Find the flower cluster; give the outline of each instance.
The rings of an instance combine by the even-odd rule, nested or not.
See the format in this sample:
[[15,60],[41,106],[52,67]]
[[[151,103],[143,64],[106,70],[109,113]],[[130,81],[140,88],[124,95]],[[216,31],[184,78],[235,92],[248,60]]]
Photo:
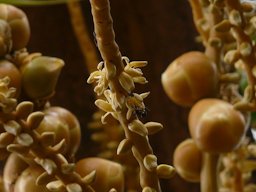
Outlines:
[[[114,117],[117,115],[113,113],[118,107],[120,108],[126,102],[127,108],[133,108],[137,105],[144,108],[143,99],[147,97],[149,93],[140,94],[132,93],[135,88],[135,83],[143,84],[148,83],[142,72],[140,68],[146,66],[147,62],[143,61],[139,61],[129,62],[129,59],[127,57],[123,57],[122,60],[125,65],[124,69],[118,76],[118,81],[121,86],[127,93],[131,95],[126,101],[125,100],[124,96],[121,96],[116,93],[111,92],[109,83],[109,79],[111,76],[116,75],[116,71],[115,66],[108,67],[109,65],[104,66],[104,62],[100,62],[97,67],[98,71],[91,73],[87,81],[89,83],[96,83],[94,90],[98,95],[104,94],[106,100],[100,99],[96,101],[96,105],[104,111],[108,113],[112,113]],[[134,99],[131,98],[134,96]]]

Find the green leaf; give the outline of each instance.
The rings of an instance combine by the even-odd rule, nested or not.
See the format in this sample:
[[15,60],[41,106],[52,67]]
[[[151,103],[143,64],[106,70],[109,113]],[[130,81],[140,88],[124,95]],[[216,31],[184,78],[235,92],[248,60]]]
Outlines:
[[[66,3],[71,0],[0,0],[0,3],[4,3],[9,4],[21,6],[35,6],[52,5],[61,4]],[[80,1],[82,0],[78,0],[76,1]]]

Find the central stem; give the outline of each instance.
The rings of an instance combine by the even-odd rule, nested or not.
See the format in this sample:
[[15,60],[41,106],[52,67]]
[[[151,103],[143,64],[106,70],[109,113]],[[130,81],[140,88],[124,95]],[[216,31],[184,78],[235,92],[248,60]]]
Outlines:
[[201,192],[216,192],[218,191],[217,184],[217,167],[219,156],[219,155],[207,153],[203,153],[203,163],[200,178],[201,176]]
[[[107,78],[109,87],[112,93],[116,95],[116,97],[125,98],[129,97],[129,93],[122,87],[119,81],[120,74],[124,72],[124,65],[120,51],[118,46],[115,40],[115,34],[113,28],[113,22],[112,18],[110,14],[110,9],[109,0],[90,0],[91,4],[96,37],[97,43],[98,48],[103,59],[107,74]],[[132,144],[133,153],[140,167],[140,182],[143,192],[149,188],[157,192],[161,192],[159,181],[156,170],[147,170],[143,162],[146,155],[153,155],[153,152],[148,140],[148,136],[143,136],[139,135],[128,129],[128,126],[132,121],[137,119],[136,115],[128,120],[127,121],[126,114],[128,109],[124,101],[115,110],[118,115],[118,120],[123,128],[125,133],[126,137]]]

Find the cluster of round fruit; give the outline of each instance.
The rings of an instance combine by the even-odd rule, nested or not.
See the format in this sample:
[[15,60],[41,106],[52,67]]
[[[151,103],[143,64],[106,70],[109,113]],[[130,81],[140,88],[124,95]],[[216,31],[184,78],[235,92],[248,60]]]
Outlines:
[[174,154],[174,166],[181,177],[188,181],[195,182],[199,182],[203,164],[203,154],[206,153],[216,155],[233,151],[237,147],[238,147],[244,137],[247,128],[245,116],[234,108],[231,104],[223,100],[217,98],[218,96],[220,84],[220,77],[215,63],[202,52],[193,51],[183,54],[171,63],[162,75],[162,84],[166,93],[174,103],[184,107],[191,107],[188,119],[188,124],[191,138],[180,143],[177,147]]
[[[54,143],[50,144],[53,146],[65,139],[65,148],[62,154],[68,160],[72,162],[77,151],[80,145],[81,137],[81,132],[79,123],[74,114],[64,108],[50,105],[49,100],[54,94],[56,84],[62,67],[64,63],[61,59],[43,56],[40,54],[29,54],[25,48],[29,40],[30,34],[30,29],[27,17],[23,11],[11,5],[0,4],[0,79],[8,78],[7,85],[9,89],[15,90],[15,95],[7,95],[2,92],[2,87],[0,87],[0,152],[5,151],[9,154],[6,149],[10,143],[10,139],[4,136],[11,134],[7,133],[3,125],[6,121],[10,121],[11,114],[15,112],[15,107],[21,102],[28,101],[33,103],[35,109],[44,113],[44,118],[35,130],[40,136],[50,138],[49,143],[54,135]],[[12,191],[17,192],[21,191],[34,192],[51,191],[44,185],[40,186],[36,184],[38,177],[46,171],[33,159],[41,153],[38,151],[36,155],[30,152],[26,153],[11,153],[8,158],[4,167],[4,172],[3,179],[5,191],[9,192]],[[75,172],[84,177],[90,173],[94,174],[94,181],[92,185],[95,191],[109,191],[113,188],[118,191],[124,191],[124,178],[122,166],[116,163],[110,161],[91,157],[93,158],[85,158],[75,163]],[[2,103],[5,97],[11,97],[17,101],[12,111],[4,111],[5,103]],[[45,157],[42,151],[42,158],[49,158],[52,156]],[[44,147],[48,147],[46,142]],[[44,144],[41,145],[43,151]],[[97,178],[95,175],[95,170],[97,173]],[[67,190],[63,187],[63,191]]]

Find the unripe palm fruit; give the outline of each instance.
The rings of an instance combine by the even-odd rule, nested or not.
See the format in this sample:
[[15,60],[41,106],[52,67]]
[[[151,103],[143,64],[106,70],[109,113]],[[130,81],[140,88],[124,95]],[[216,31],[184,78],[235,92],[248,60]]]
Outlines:
[[236,148],[240,142],[244,135],[246,131],[246,124],[245,119],[242,113],[234,109],[232,105],[229,103],[219,99],[203,99],[196,103],[192,108],[189,114],[189,127],[190,133],[196,144],[198,148],[205,152],[214,153],[224,153],[229,152]]
[[45,132],[50,132],[54,134],[55,135],[54,139],[55,138],[52,144],[52,145],[56,145],[57,144],[64,139],[65,139],[65,147],[62,152],[64,154],[68,153],[67,152],[68,147],[70,144],[70,137],[69,128],[67,124],[63,120],[58,117],[51,114],[49,114],[45,113],[44,118],[38,127],[38,128],[34,129],[40,134],[42,134]]
[[14,191],[12,192],[50,192],[46,187],[45,185],[37,185],[36,182],[37,178],[44,172],[45,172],[41,167],[37,166],[31,166],[24,170],[17,180],[14,187]]
[[81,130],[79,122],[75,115],[66,109],[65,108],[54,106],[56,107],[50,107],[45,110],[44,109],[44,113],[48,116],[56,117],[58,119],[68,128],[69,142],[68,146],[67,147],[67,155],[70,157],[74,157],[80,145],[81,139]]
[[6,60],[0,60],[0,79],[6,77],[7,75],[10,79],[10,84],[8,85],[9,89],[10,87],[14,87],[16,89],[16,93],[15,96],[17,97],[19,95],[21,87],[21,76],[20,72],[16,66],[12,63]]
[[192,182],[200,182],[200,175],[202,164],[202,153],[198,148],[193,140],[194,139],[186,139],[186,140],[180,143],[176,148],[174,153],[174,157],[173,161],[175,169],[180,176],[187,181]]
[[5,164],[3,173],[4,187],[6,192],[13,192],[14,190],[14,186],[16,182],[16,181],[21,174],[28,166],[28,164],[20,158],[17,154],[13,153],[11,153],[7,160]]
[[12,45],[12,50],[18,50],[23,48],[26,47],[30,37],[30,28],[29,23],[27,17],[23,11],[12,5],[0,4],[0,19],[1,19],[7,22],[10,28]]
[[96,192],[105,192],[110,191],[110,189],[114,188],[119,192],[123,192],[124,190],[124,178],[123,169],[121,165],[117,163],[107,160],[99,158],[86,158],[77,162],[76,167],[76,172],[82,176],[80,177],[83,177],[95,170],[96,170],[96,176],[95,181],[91,184],[93,188]]
[[55,87],[61,70],[64,65],[64,64],[63,60],[57,58],[42,56],[35,58],[31,61],[21,68],[23,80],[22,82],[25,93],[32,99],[40,99],[47,98],[53,95],[55,91]]
[[2,57],[11,51],[12,48],[11,29],[8,23],[4,20],[1,20],[0,18],[0,57]]
[[214,62],[209,59],[206,55],[200,52],[195,51],[189,52],[182,55],[176,59],[170,64],[162,75],[161,79],[163,87],[168,97],[175,103],[182,106],[191,106],[197,101],[202,98],[209,97],[215,95],[217,89],[218,81],[218,74],[216,66]]

